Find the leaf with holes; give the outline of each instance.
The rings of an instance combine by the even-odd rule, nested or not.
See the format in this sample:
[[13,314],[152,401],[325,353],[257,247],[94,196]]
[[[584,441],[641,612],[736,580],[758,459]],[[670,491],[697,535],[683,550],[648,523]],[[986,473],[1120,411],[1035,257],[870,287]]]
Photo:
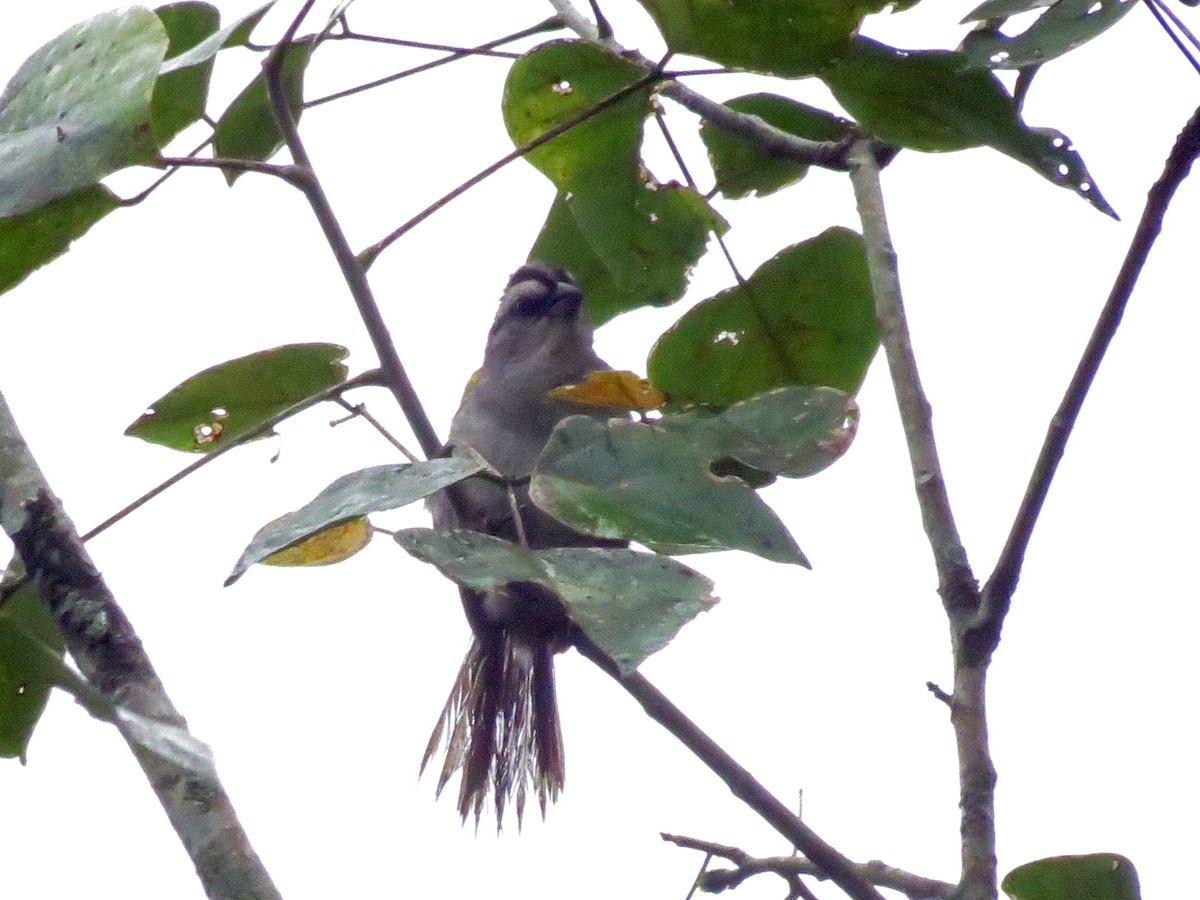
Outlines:
[[415,528],[396,532],[395,541],[412,556],[432,564],[455,583],[478,590],[494,589],[513,582],[532,582],[550,589],[561,598],[571,619],[617,663],[623,674],[632,673],[649,656],[666,646],[684,625],[716,603],[710,580],[675,560],[621,548],[560,548],[532,551],[495,537],[471,531],[455,530],[444,532]]
[[992,30],[978,30],[970,32],[962,43],[961,51],[973,66],[1006,69],[1017,69],[1040,64],[1065,54],[1098,36],[1112,26],[1136,5],[1136,0],[1058,0],[1041,14],[1035,22],[1017,36],[1009,37]]
[[[125,434],[181,451],[206,453],[224,445],[232,438],[253,427],[267,421],[287,408],[345,381],[347,368],[341,361],[349,352],[337,344],[313,343],[286,345],[225,362],[207,369],[189,378],[150,405],[146,412],[126,429]],[[272,429],[257,435],[255,439],[274,434]]]
[[1132,862],[1125,857],[1111,852],[1074,856],[1062,856],[1043,859],[1022,865],[1008,873],[1003,880],[1001,888],[1012,900],[1140,900],[1141,896],[1137,872]]
[[586,180],[581,190],[558,194],[528,258],[551,263],[572,272],[584,292],[587,313],[597,326],[624,312],[647,305],[662,306],[676,302],[686,291],[691,268],[703,253],[710,233],[724,234],[729,225],[692,189],[675,185],[662,185],[635,175],[628,179],[616,176]]
[[153,162],[159,156],[151,131],[150,112],[153,89],[168,40],[160,19],[146,8],[132,7],[97,16],[73,27],[35,52],[18,70],[0,96],[0,218],[16,217],[39,208],[51,201],[97,184],[103,177],[128,166]]
[[789,386],[771,390],[715,412],[703,408],[665,414],[656,421],[657,427],[683,436],[692,445],[705,448],[707,455],[716,462],[732,459],[761,472],[788,477],[807,477],[823,470],[842,456],[849,447],[857,430],[858,406],[850,395],[833,387]]
[[[766,153],[750,140],[705,120],[700,125],[700,135],[706,146],[715,174],[717,187],[725,197],[735,199],[753,194],[763,197],[803,178],[809,169],[808,164]],[[839,117],[791,99],[774,94],[760,93],[736,98],[725,103],[734,110],[757,116],[769,124],[796,136],[815,141],[836,141],[844,139],[851,133],[852,125]]]
[[709,467],[715,454],[686,435],[649,423],[612,420],[603,423],[586,416],[574,416],[559,423],[545,447],[530,480],[530,497],[537,506],[577,531],[602,538],[632,540],[664,554],[738,549],[775,561],[808,566],[808,562],[781,521],[752,488],[739,479],[716,477]]
[[[723,233],[728,225],[694,189],[656,182],[640,163],[643,121],[651,110],[648,86],[530,152],[526,157],[560,189],[528,258],[553,263],[571,271],[580,282],[592,322],[601,324],[619,313],[642,306],[670,304],[684,295],[690,269],[703,253],[710,231]],[[524,144],[633,83],[645,73],[641,67],[580,41],[557,41],[541,45],[514,63],[505,85],[503,113],[511,137],[517,145]]]
[[[262,162],[269,159],[283,147],[283,136],[272,109],[265,73],[260,73],[233,101],[218,120],[214,138],[214,154],[222,158]],[[298,121],[302,112],[303,83],[312,48],[311,39],[304,39],[290,45],[284,54],[281,72],[281,83],[287,107],[292,117]],[[231,185],[244,173],[240,170],[226,169],[224,173],[227,183]]]
[[816,385],[834,387],[852,394],[858,390],[879,344],[873,301],[861,236],[837,226],[812,239],[783,250],[740,284],[696,305],[657,340],[648,361],[649,380],[675,402],[725,406],[785,385]]
[[[243,552],[224,585],[230,586],[252,565],[323,532],[333,526],[364,517],[370,513],[398,508],[423,499],[443,488],[485,470],[487,462],[465,447],[453,457],[420,461],[415,463],[374,466],[339,477],[299,510],[282,516],[260,529]],[[349,526],[353,536],[355,526]]]
[[[502,103],[504,121],[513,143],[520,146],[565,122],[645,76],[645,70],[636,63],[616,57],[585,41],[554,41],[541,45],[515,61],[506,79]],[[649,85],[529,152],[525,157],[562,191],[573,190],[581,177],[594,178],[599,171],[628,174],[636,171],[644,118],[651,113],[650,96],[652,89]]]
[[841,105],[863,126],[886,141],[926,152],[943,152],[988,145],[1022,162],[1056,184],[1071,189],[1101,211],[1115,218],[1116,214],[1100,194],[1078,154],[1061,133],[1047,129],[1028,128],[1021,120],[1014,100],[992,72],[969,68],[963,54],[940,51],[901,51],[865,38],[857,38],[842,59],[820,75]]

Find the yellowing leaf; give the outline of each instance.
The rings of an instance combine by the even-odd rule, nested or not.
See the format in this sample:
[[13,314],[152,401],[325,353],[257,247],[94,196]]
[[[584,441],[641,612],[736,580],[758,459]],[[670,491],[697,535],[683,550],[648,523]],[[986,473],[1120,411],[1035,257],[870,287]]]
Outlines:
[[331,565],[346,560],[360,551],[369,543],[371,536],[370,527],[366,516],[358,516],[334,524],[263,558],[261,564],[286,567]]
[[618,371],[597,371],[589,373],[583,383],[565,385],[551,390],[548,395],[555,399],[592,406],[606,406],[643,412],[658,408],[666,402],[665,396],[651,385],[649,381],[628,370]]

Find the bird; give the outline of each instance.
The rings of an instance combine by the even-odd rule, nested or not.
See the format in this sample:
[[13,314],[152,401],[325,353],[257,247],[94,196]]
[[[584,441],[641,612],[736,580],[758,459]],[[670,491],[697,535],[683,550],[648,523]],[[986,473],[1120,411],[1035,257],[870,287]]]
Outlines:
[[[472,448],[509,482],[475,476],[433,496],[429,504],[435,529],[465,528],[536,548],[589,546],[618,547],[627,543],[580,534],[535,506],[529,498],[528,478],[555,426],[568,416],[584,414],[600,419],[629,414],[616,408],[582,405],[548,396],[554,388],[583,381],[589,373],[611,368],[593,350],[594,329],[584,308],[584,295],[573,277],[562,269],[535,260],[520,267],[509,279],[487,337],[482,367],[467,387],[450,427],[448,448]],[[488,798],[492,797],[499,831],[507,805],[514,802],[519,828],[527,798],[532,790],[545,817],[548,802],[557,801],[565,780],[565,764],[552,657],[570,646],[572,624],[564,606],[551,590],[537,583],[513,582],[487,592],[460,586],[461,599],[472,631],[471,644],[421,761],[422,773],[444,744],[446,753],[435,792],[439,795],[456,772],[461,772],[457,807],[464,823],[473,815],[477,829]]]

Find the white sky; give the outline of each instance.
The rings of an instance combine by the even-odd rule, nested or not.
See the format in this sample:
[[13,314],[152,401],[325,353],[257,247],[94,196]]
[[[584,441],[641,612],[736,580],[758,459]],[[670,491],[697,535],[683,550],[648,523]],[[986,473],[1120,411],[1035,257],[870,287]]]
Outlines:
[[[345,896],[683,897],[701,858],[660,842],[658,831],[683,833],[771,856],[790,849],[605,677],[572,653],[557,663],[569,769],[566,793],[544,824],[533,815],[522,834],[460,827],[451,796],[435,803],[431,780],[416,781],[417,763],[469,640],[454,588],[383,539],[345,565],[309,571],[254,570],[228,591],[219,585],[258,525],[304,502],[340,473],[391,460],[390,448],[360,422],[330,431],[328,409],[283,427],[283,437],[229,455],[93,542],[90,549],[196,734],[214,746],[222,778],[259,852],[288,900]],[[1194,880],[1196,777],[1194,512],[1200,493],[1194,458],[1197,185],[1185,184],[1086,407],[1037,531],[990,680],[1001,872],[1038,856],[1106,850],[1127,854],[1139,868],[1146,896],[1180,896]],[[958,875],[957,778],[948,718],[923,685],[949,682],[948,642],[886,370],[878,359],[860,396],[864,423],[849,456],[825,474],[767,492],[814,565],[813,573],[731,554],[686,560],[716,578],[722,600],[642,670],[783,800],[803,789],[805,820],[843,852],[953,881]],[[943,157],[904,152],[883,176],[914,337],[959,524],[978,575],[985,578],[1001,545],[1042,437],[1173,138],[1200,96],[1200,82],[1139,7],[1115,31],[1038,74],[1025,120],[1066,131],[1124,222],[1117,224],[1015,162],[985,148]],[[291,341],[334,341],[350,347],[354,372],[374,365],[369,342],[301,197],[273,179],[245,177],[230,191],[216,172],[183,173],[143,207],[110,216],[70,253],[0,300],[0,385],[53,486],[83,531],[191,460],[121,436],[123,428],[168,387],[213,363]],[[201,898],[202,892],[162,812],[117,734],[56,695],[30,747],[28,766],[0,765],[0,892],[17,898]],[[505,62],[479,59],[310,112],[303,124],[317,167],[355,247],[365,246],[509,149],[497,109]],[[545,179],[516,163],[413,232],[380,259],[371,276],[402,356],[442,433],[479,352],[504,277],[523,260],[553,193]],[[801,186],[763,201],[720,202],[742,271],[832,224],[856,225],[848,181],[815,172]],[[519,29],[551,13],[542,2],[389,4],[360,0],[352,19],[361,30],[470,45]],[[9,9],[0,39],[4,78],[39,45],[105,6],[97,0],[61,0]],[[310,72],[309,97],[391,72],[425,56],[359,45],[322,50]],[[866,30],[901,47],[953,46],[969,4],[931,3]],[[600,332],[599,351],[616,366],[643,369],[646,350],[684,307],[633,314]],[[617,0],[604,5],[624,42],[657,53],[640,10]],[[255,64],[244,51],[222,55],[214,96],[229,100]],[[731,277],[715,251],[696,269],[694,301],[727,286]],[[719,100],[765,87],[750,77],[693,81]],[[740,898],[781,897],[781,883],[764,877],[741,888]],[[700,161],[689,114],[670,108],[677,135]],[[366,397],[373,412],[402,428],[383,392]],[[656,144],[649,155],[660,178],[678,177]],[[821,103],[821,85],[800,83],[796,95]],[[387,520],[392,525],[424,523],[414,509]],[[130,193],[147,173],[112,179]],[[227,21],[254,4],[222,3]]]

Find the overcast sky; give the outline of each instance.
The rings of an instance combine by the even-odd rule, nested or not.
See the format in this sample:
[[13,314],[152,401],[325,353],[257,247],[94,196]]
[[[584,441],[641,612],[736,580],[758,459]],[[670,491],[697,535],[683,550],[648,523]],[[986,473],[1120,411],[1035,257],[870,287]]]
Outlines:
[[[417,764],[469,640],[454,588],[381,537],[348,564],[317,570],[254,569],[230,590],[220,585],[254,531],[348,471],[394,459],[391,448],[359,421],[329,430],[335,410],[318,409],[283,427],[281,436],[226,456],[94,541],[90,549],[195,733],[214,747],[221,776],[258,851],[288,900],[342,896],[684,897],[700,857],[661,843],[658,831],[678,832],[771,856],[791,849],[606,678],[572,652],[557,662],[569,773],[565,793],[544,824],[535,816],[501,836],[460,826],[451,796],[435,803],[431,780],[417,781]],[[1130,856],[1148,896],[1178,896],[1193,883],[1197,804],[1195,510],[1200,494],[1195,457],[1196,234],[1200,188],[1185,183],[1085,409],[1036,533],[989,683],[1001,872],[1040,856],[1108,850]],[[946,710],[924,690],[928,679],[950,686],[949,644],[886,368],[878,358],[861,393],[862,430],[846,458],[824,474],[765,492],[815,566],[812,573],[730,553],[686,560],[716,579],[721,600],[642,670],[785,802],[804,790],[804,820],[843,852],[952,881],[958,877],[957,776]],[[1001,545],[1042,438],[1173,138],[1200,96],[1200,81],[1139,6],[1112,32],[1037,75],[1024,118],[1069,134],[1121,223],[987,148],[938,156],[904,152],[883,181],[917,350],[959,525],[978,576],[985,579]],[[143,206],[113,214],[61,259],[0,299],[0,384],[46,474],[82,532],[191,460],[121,435],[152,399],[207,365],[291,341],[332,341],[349,347],[352,372],[375,365],[366,335],[303,199],[275,179],[245,177],[230,191],[216,172],[184,172]],[[55,695],[29,750],[29,765],[0,764],[0,891],[15,897],[201,898],[190,864],[117,732]],[[311,111],[302,122],[316,165],[354,246],[365,246],[509,149],[498,111],[505,61],[482,58]],[[443,435],[465,380],[477,364],[496,297],[537,233],[553,190],[533,168],[518,162],[450,206],[385,253],[371,275],[401,355]],[[761,201],[718,202],[742,271],[833,224],[857,225],[847,178],[815,171],[798,187]],[[361,30],[471,46],[550,15],[539,1],[390,4],[362,0],[351,10]],[[44,41],[106,7],[97,0],[60,0],[7,10],[0,46],[5,79]],[[309,73],[309,97],[386,74],[429,55],[359,45],[323,48]],[[969,4],[931,3],[864,29],[900,47],[953,47]],[[631,314],[600,331],[598,349],[614,366],[643,370],[647,349],[684,307]],[[604,5],[624,43],[659,53],[643,13],[627,0]],[[254,69],[248,52],[222,54],[212,107],[220,110]],[[728,286],[732,276],[715,251],[697,266],[690,303]],[[718,100],[775,86],[738,75],[692,82]],[[691,116],[669,105],[669,117],[695,166],[704,170]],[[741,898],[782,896],[780,883],[763,878],[740,889]],[[115,190],[130,195],[152,175],[142,170],[110,179]],[[365,397],[372,411],[404,431],[384,393]],[[679,177],[657,143],[647,152],[660,179]],[[296,4],[284,1],[258,35],[275,35]],[[809,102],[829,102],[819,83],[786,86]],[[416,508],[385,519],[390,526],[426,523]],[[221,3],[227,21],[254,4]]]

